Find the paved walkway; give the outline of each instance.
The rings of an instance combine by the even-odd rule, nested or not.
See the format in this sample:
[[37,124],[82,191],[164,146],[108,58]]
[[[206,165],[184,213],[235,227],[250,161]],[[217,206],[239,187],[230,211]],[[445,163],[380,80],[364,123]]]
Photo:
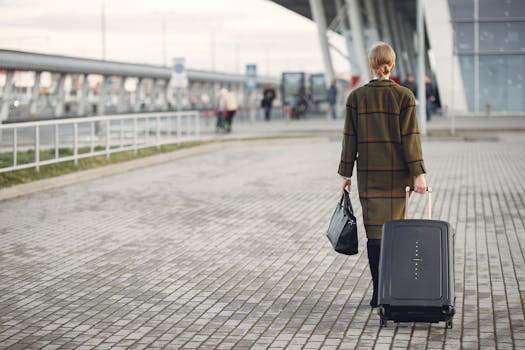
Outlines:
[[[306,120],[273,120],[270,122],[257,121],[254,125],[245,119],[234,120],[234,133],[227,137],[246,136],[252,136],[278,134],[286,134],[330,132],[341,132],[344,122],[342,118],[336,120],[328,119],[318,115],[309,115]],[[471,116],[467,117],[457,117],[454,123],[456,132],[458,132],[462,135],[466,132],[490,132],[494,130],[505,131],[525,131],[525,116],[518,117],[492,116]],[[452,120],[442,116],[434,116],[431,121],[426,123],[428,131],[443,134],[443,131],[450,131],[452,126]],[[214,127],[214,118],[204,123],[201,128],[203,134],[208,134],[213,133]]]
[[[470,142],[427,139],[423,145],[434,193],[434,218],[448,220],[456,230],[456,314],[453,330],[445,329],[444,324],[406,323],[380,329],[378,315],[368,307],[371,291],[363,230],[360,226],[360,254],[350,257],[334,254],[324,235],[341,183],[336,173],[340,148],[339,139],[301,143],[284,140],[227,149],[15,199],[0,202],[0,348],[17,349],[34,348],[57,349],[111,348],[222,349],[378,349],[401,348],[428,349],[525,348],[524,302],[525,298],[525,186],[522,179],[525,172],[525,133],[508,133],[497,142]],[[411,216],[424,212],[425,197],[416,196],[411,207]],[[354,194],[353,202],[359,217],[361,210]]]

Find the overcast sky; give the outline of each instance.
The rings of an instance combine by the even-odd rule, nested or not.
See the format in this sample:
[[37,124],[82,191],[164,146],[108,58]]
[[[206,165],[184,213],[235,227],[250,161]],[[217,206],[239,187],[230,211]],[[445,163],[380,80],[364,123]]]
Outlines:
[[[162,15],[166,16],[168,64],[172,57],[185,57],[188,68],[211,70],[214,61],[216,71],[244,73],[244,64],[253,63],[258,65],[259,74],[264,75],[268,73],[275,76],[286,70],[301,70],[319,73],[323,68],[315,24],[267,0],[58,0],[0,0],[0,48],[101,59],[102,55],[101,23],[102,3],[105,2],[106,24],[106,59],[138,63],[162,64]],[[348,66],[345,60],[335,52],[331,51],[336,72],[345,72]],[[338,35],[330,35],[330,41],[344,51],[344,43]]]

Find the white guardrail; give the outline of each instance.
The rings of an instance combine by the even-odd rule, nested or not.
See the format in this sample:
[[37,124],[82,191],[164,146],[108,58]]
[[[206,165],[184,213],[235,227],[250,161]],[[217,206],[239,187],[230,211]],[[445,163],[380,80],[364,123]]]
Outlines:
[[[183,112],[173,112],[138,114],[114,115],[95,117],[74,118],[6,124],[0,124],[0,152],[3,156],[0,160],[0,173],[27,168],[35,168],[38,172],[40,166],[73,160],[76,165],[79,159],[96,156],[104,155],[109,159],[111,153],[133,150],[136,155],[138,149],[150,147],[160,148],[161,145],[197,140],[200,135],[200,113],[196,111],[185,111]],[[19,164],[18,155],[20,151],[34,153],[34,161]],[[61,156],[59,151],[64,148],[72,149],[72,155]],[[41,159],[41,153],[44,149],[49,151],[46,159]],[[6,164],[9,158],[11,164]],[[51,152],[54,148],[54,157]],[[12,157],[6,157],[11,153]]]

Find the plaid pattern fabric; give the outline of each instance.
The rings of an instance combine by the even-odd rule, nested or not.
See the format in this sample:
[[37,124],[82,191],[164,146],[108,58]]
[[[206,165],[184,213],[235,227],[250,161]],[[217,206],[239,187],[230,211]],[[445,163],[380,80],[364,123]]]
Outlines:
[[357,178],[359,195],[363,210],[363,217],[368,239],[381,239],[382,225],[387,221],[403,218],[405,209],[405,187],[413,184],[414,177],[426,172],[423,160],[420,136],[416,116],[416,107],[414,95],[410,90],[389,80],[373,80],[367,84],[353,91],[346,100],[346,115],[341,157],[338,173],[345,177],[352,177],[354,164],[357,160]]

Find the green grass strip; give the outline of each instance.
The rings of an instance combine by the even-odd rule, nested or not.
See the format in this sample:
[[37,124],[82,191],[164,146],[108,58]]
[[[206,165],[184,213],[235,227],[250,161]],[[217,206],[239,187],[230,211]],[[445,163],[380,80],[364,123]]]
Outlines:
[[[84,170],[146,157],[158,154],[171,152],[187,148],[195,147],[200,145],[218,142],[269,140],[305,138],[319,136],[314,134],[300,134],[296,135],[263,136],[259,137],[187,142],[176,144],[161,145],[159,150],[155,146],[146,148],[138,149],[136,156],[132,151],[112,152],[108,160],[105,155],[90,157],[79,159],[76,166],[73,161],[67,161],[41,166],[38,172],[35,168],[31,168],[0,173],[0,189],[11,186],[22,184]],[[34,150],[17,152],[17,164],[27,164],[35,161],[35,157]],[[13,152],[0,153],[0,168],[12,166],[13,162]],[[40,161],[42,161],[55,158],[55,149],[49,149],[40,151]],[[59,157],[73,156],[73,148],[59,148]],[[79,154],[91,152],[90,146],[77,149]],[[94,151],[105,151],[105,146],[95,146]]]
[[[105,155],[79,159],[76,166],[73,161],[67,161],[41,166],[38,172],[35,168],[23,169],[0,173],[0,188],[26,183],[34,181],[58,176],[79,171],[136,159],[158,154],[176,151],[182,149],[198,146],[207,142],[186,142],[186,143],[163,145],[158,150],[156,146],[146,148],[138,149],[136,155],[131,151],[113,152],[108,160]],[[17,163],[18,165],[34,162],[35,158],[34,150],[17,152]],[[0,168],[13,165],[13,153],[0,153]],[[40,152],[40,161],[42,161],[55,158],[55,149],[45,150]],[[59,148],[59,157],[73,156],[73,148]],[[79,154],[90,152],[89,146],[78,150]],[[97,146],[94,151],[103,151],[106,147]]]

